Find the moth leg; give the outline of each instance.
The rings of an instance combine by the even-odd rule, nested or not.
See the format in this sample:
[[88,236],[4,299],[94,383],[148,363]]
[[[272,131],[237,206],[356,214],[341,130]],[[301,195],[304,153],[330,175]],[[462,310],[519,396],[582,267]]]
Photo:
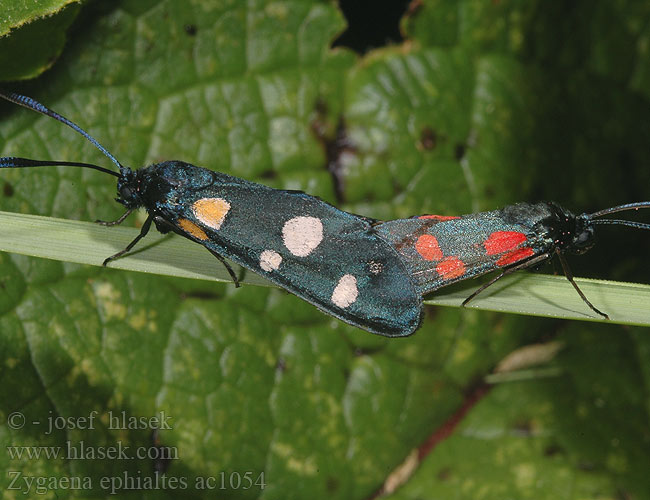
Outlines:
[[137,243],[141,239],[147,234],[151,226],[152,220],[153,220],[152,216],[149,216],[144,223],[141,229],[140,233],[132,242],[128,244],[126,248],[119,252],[105,259],[102,265],[106,267],[107,263],[120,257],[131,250]]
[[480,293],[503,277],[519,270],[533,266],[549,258],[551,254],[545,253],[516,264],[510,267],[503,269],[501,273],[493,278],[489,281],[481,286],[462,302],[461,306],[463,307],[473,299]]
[[564,257],[560,251],[556,248],[556,253],[562,266],[565,276],[573,286],[579,295],[586,304],[597,314],[602,316],[606,319],[610,319],[608,315],[604,313],[599,310],[589,301],[581,290],[575,282],[571,271]]
[[236,275],[234,271],[230,265],[225,259],[225,258],[216,252],[209,248],[207,249],[224,265],[228,272],[234,283],[236,288],[241,287],[240,281]]
[[95,222],[101,225],[106,226],[112,226],[121,224],[121,223],[136,209],[132,208],[127,210],[124,214],[114,221],[108,221],[96,220]]

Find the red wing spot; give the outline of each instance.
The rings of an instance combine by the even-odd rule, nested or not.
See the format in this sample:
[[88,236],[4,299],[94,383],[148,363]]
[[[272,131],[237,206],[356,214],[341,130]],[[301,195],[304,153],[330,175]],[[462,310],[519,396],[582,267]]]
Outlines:
[[464,275],[466,271],[464,263],[459,258],[452,256],[446,258],[439,263],[436,268],[437,273],[441,275],[443,279],[447,280],[460,277],[460,276]]
[[497,231],[492,233],[484,243],[484,246],[488,255],[494,255],[510,251],[515,249],[528,239],[524,233],[512,231]]
[[437,261],[442,259],[443,255],[437,240],[433,235],[425,234],[419,237],[415,244],[415,248],[418,253],[423,259],[431,261]]
[[516,249],[509,252],[504,255],[496,261],[496,266],[505,266],[519,261],[532,256],[536,253],[529,247],[524,247],[522,248]]
[[433,219],[439,221],[445,221],[449,220],[458,219],[461,217],[457,216],[453,216],[433,215],[423,215],[416,218],[421,219]]

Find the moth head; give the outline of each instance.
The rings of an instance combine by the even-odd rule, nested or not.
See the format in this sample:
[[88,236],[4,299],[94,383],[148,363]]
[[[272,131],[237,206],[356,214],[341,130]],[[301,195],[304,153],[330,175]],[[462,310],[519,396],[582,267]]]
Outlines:
[[129,208],[136,208],[142,205],[142,203],[139,186],[140,184],[137,173],[127,167],[122,167],[120,170],[120,174],[117,185],[118,196],[115,200]]
[[575,230],[572,232],[573,236],[567,248],[572,254],[583,254],[593,247],[595,243],[595,233],[593,224],[587,215],[585,214],[575,217]]

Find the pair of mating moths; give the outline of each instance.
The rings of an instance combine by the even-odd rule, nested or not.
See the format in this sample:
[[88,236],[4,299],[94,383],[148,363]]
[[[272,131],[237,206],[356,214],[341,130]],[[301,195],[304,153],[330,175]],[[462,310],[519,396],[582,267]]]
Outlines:
[[495,271],[501,272],[466,299],[463,305],[505,274],[535,265],[554,256],[558,257],[569,280],[586,304],[597,314],[608,317],[589,302],[573,280],[563,253],[585,253],[593,244],[596,224],[619,224],[650,230],[650,225],[637,222],[599,218],[615,212],[650,207],[650,202],[631,203],[588,214],[576,215],[552,202],[520,203],[498,210],[454,217],[429,215],[383,222],[342,211],[319,199],[301,192],[275,189],[179,161],[169,161],[134,170],[124,166],[98,142],[77,125],[29,97],[10,93],[0,97],[56,119],[82,134],[117,166],[118,172],[87,163],[37,160],[13,157],[0,158],[0,168],[68,166],[94,169],[117,177],[118,201],[128,209],[123,216],[107,225],[120,224],[135,208],[144,207],[149,213],[139,235],[123,250],[105,260],[104,265],[129,251],[149,231],[152,222],[161,233],[174,232],[203,245],[225,265],[237,286],[239,281],[224,257],[259,274],[329,314],[368,331],[387,336],[405,336],[414,332],[421,323],[423,295],[455,282]]

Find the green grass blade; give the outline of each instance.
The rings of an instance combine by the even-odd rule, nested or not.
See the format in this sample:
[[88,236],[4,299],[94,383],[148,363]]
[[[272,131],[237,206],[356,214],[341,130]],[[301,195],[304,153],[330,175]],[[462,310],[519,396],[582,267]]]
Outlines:
[[[567,319],[583,320],[644,326],[650,326],[650,285],[622,282],[576,278],[576,282],[585,295],[598,308],[609,315],[610,320],[606,320],[593,312],[582,300],[564,276],[558,276],[520,272],[505,277],[487,289],[469,303],[467,307],[488,310]],[[431,296],[424,302],[433,305],[457,306],[479,286],[481,282],[469,280],[460,285],[442,289]]]
[[[0,251],[8,252],[68,262],[101,266],[105,258],[112,255],[126,247],[139,233],[139,229],[125,226],[106,227],[95,223],[4,212],[0,212]],[[232,281],[225,268],[203,247],[183,238],[172,235],[162,235],[153,227],[145,238],[130,254],[109,263],[108,267],[118,269],[178,277],[228,282]],[[242,283],[271,286],[270,282],[248,271]],[[239,267],[233,264],[236,273]]]
[[[137,236],[140,230],[130,227],[104,227],[93,223],[11,213],[0,212],[0,250],[32,256],[82,264],[101,265],[104,259],[122,249]],[[497,311],[571,319],[601,321],[583,302],[564,277],[521,272],[504,278],[475,298],[467,307]],[[225,269],[201,246],[174,235],[162,235],[153,229],[135,252],[108,264],[112,268],[179,277],[217,281],[231,281]],[[582,279],[575,279],[583,292],[596,306],[610,315],[611,323],[650,326],[650,285]],[[435,292],[424,303],[432,305],[458,306],[480,284],[475,279]],[[268,286],[272,284],[253,273],[247,272],[243,283]]]

